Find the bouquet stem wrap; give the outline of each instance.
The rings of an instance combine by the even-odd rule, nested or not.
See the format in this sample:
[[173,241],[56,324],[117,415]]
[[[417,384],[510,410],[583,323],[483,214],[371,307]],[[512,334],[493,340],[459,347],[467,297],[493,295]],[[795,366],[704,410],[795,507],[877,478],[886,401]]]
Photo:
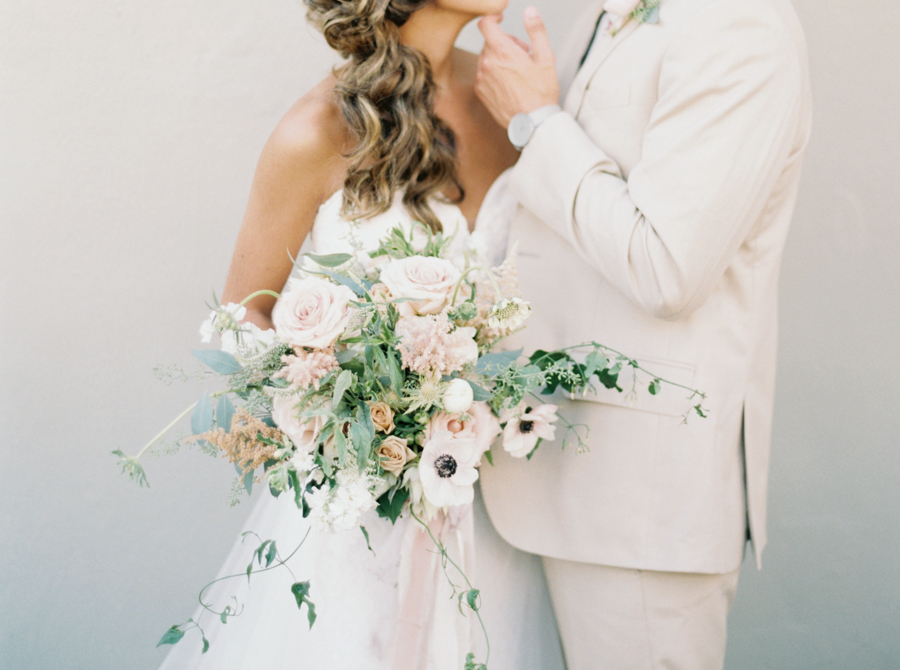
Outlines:
[[449,507],[446,513],[440,512],[427,524],[431,537],[423,524],[411,520],[406,529],[401,554],[399,589],[399,618],[392,649],[390,667],[394,670],[459,670],[462,661],[471,650],[475,634],[473,626],[477,625],[474,615],[461,616],[454,604],[456,590],[449,574],[444,579],[448,565],[443,553],[436,548],[435,538],[456,566],[464,572],[471,570],[474,560],[474,521],[472,504]]

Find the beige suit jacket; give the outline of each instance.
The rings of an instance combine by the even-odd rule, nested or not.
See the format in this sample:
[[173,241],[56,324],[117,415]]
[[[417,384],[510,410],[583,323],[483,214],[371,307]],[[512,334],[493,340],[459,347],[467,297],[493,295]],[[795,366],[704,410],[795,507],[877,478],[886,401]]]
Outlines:
[[[777,337],[777,283],[782,253],[797,193],[802,154],[810,132],[810,101],[805,40],[789,0],[662,0],[659,24],[628,23],[616,36],[602,35],[564,97],[564,111],[540,125],[510,177],[520,204],[509,239],[517,243],[521,289],[536,311],[520,339],[528,352],[595,340],[634,356],[655,374],[708,393],[709,419],[692,416],[686,425],[678,425],[691,403],[680,390],[667,387],[655,398],[644,391],[633,406],[623,394],[604,389],[588,398],[558,401],[567,420],[590,426],[589,454],[560,449],[560,441],[542,444],[531,461],[514,459],[495,448],[494,467],[482,467],[483,491],[489,514],[501,535],[520,549],[562,559],[650,570],[725,573],[740,566],[748,530],[758,559],[766,541],[766,496]],[[579,21],[569,57],[562,59],[562,82],[570,81],[600,13],[599,2]]]

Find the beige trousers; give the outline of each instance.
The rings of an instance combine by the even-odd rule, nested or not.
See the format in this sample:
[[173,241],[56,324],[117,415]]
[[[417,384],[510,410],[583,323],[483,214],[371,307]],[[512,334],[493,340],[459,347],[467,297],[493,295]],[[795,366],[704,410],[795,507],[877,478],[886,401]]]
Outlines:
[[727,616],[734,599],[740,569],[726,574],[701,574],[634,570],[567,561],[544,557],[543,562],[563,645],[568,670],[722,670],[725,652]]

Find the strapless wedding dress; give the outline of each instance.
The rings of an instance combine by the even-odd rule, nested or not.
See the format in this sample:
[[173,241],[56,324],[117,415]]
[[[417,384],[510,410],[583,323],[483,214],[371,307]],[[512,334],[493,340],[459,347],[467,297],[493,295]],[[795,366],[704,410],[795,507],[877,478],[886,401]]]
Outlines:
[[[170,652],[159,670],[394,670],[395,641],[401,605],[402,575],[410,558],[410,530],[415,521],[404,515],[394,525],[370,511],[363,519],[372,550],[359,530],[329,534],[312,530],[288,494],[276,499],[264,492],[255,500],[244,530],[256,533],[262,540],[275,539],[283,558],[307,536],[301,550],[288,562],[294,577],[282,568],[265,573],[219,582],[208,591],[204,600],[220,610],[237,600],[243,611],[224,625],[208,612],[200,619],[211,647],[202,655],[198,632],[190,631]],[[540,559],[515,549],[500,538],[492,526],[476,486],[476,498],[467,521],[474,540],[466,555],[465,570],[474,587],[481,590],[481,612],[490,641],[489,670],[563,670],[564,662]],[[507,172],[488,191],[472,233],[458,206],[436,201],[432,205],[447,235],[455,233],[450,255],[468,254],[483,263],[497,265],[505,253],[509,225],[515,204],[506,188]],[[319,254],[372,251],[396,224],[410,230],[413,221],[398,197],[389,211],[366,220],[351,221],[340,216],[341,196],[338,192],[320,207],[305,250]],[[467,611],[465,648],[446,654],[432,652],[428,660],[420,660],[415,670],[462,670],[467,650],[483,661],[487,652],[481,630]],[[437,598],[429,620],[432,647],[438,649],[462,618],[453,599]],[[239,537],[218,576],[243,574],[259,541],[249,537],[242,543]],[[311,631],[289,588],[293,582],[309,580],[318,617]],[[449,595],[447,583],[440,586]]]

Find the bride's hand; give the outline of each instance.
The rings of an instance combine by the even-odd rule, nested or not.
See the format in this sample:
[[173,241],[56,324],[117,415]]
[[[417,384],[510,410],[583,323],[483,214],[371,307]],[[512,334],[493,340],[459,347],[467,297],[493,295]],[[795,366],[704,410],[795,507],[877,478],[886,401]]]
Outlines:
[[543,22],[537,10],[529,7],[525,12],[525,26],[532,43],[530,47],[520,40],[504,32],[500,27],[501,16],[488,16],[480,19],[479,26],[485,40],[485,45],[480,57],[475,89],[477,95],[501,126],[507,128],[512,117],[519,113],[529,113],[545,106],[559,104],[559,86],[556,72],[555,57]]

